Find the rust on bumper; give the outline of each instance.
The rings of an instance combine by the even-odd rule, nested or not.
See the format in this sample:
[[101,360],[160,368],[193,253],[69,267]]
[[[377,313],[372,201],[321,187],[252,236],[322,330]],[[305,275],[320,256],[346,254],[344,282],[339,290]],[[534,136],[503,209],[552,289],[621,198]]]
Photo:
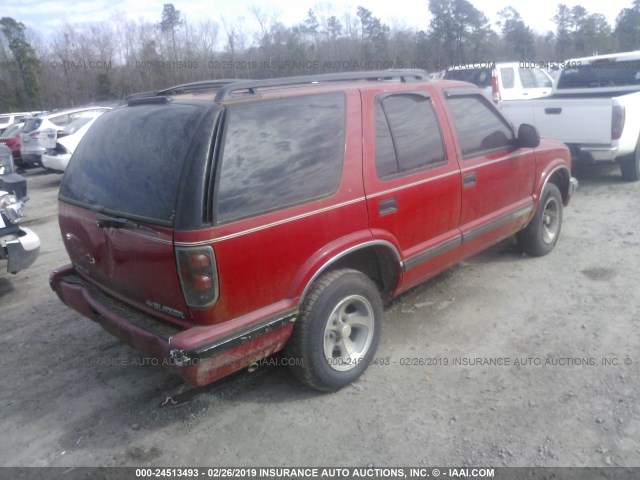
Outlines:
[[283,349],[291,333],[298,311],[292,310],[256,323],[240,325],[232,332],[216,335],[222,330],[220,324],[209,326],[197,326],[187,329],[182,329],[140,311],[106,294],[79,276],[74,270],[72,264],[52,272],[49,284],[63,302],[83,315],[98,323],[107,331],[132,347],[155,359],[178,373],[191,384],[198,386],[207,384],[248,366]]

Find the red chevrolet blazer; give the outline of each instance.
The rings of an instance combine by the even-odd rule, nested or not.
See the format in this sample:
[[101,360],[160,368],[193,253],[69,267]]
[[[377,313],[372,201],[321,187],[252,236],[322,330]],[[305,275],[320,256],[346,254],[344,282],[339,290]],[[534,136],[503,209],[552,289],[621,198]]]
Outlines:
[[78,146],[62,182],[59,197],[59,225],[71,263],[52,272],[50,283],[62,301],[132,346],[165,363],[194,385],[209,383],[284,349],[294,374],[307,385],[330,392],[349,384],[364,372],[376,352],[383,321],[383,302],[513,234],[524,252],[534,256],[550,253],[559,237],[563,211],[578,183],[571,177],[569,150],[559,142],[540,138],[534,126],[522,125],[517,132],[476,86],[456,81],[429,81],[421,70],[347,73],[255,81],[194,83],[132,96],[127,105],[101,115]]

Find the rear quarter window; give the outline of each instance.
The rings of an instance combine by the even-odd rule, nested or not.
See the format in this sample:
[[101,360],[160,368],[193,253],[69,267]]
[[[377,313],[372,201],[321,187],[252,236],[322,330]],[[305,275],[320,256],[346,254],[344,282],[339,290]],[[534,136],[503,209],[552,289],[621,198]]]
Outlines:
[[514,88],[515,84],[515,80],[514,69],[510,67],[505,68],[500,68],[500,73],[502,80],[502,88],[509,89]]
[[218,169],[216,196],[216,221],[222,223],[248,217],[327,196],[336,191],[341,178],[345,139],[345,97],[343,93],[330,93],[261,101],[228,106],[221,163]]

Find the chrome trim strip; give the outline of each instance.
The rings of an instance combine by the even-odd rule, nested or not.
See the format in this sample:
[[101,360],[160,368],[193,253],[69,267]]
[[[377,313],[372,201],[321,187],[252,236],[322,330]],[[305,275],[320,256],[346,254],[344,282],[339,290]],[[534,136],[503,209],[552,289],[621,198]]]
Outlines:
[[570,180],[569,179],[570,183],[572,178],[569,170],[566,166],[560,165],[562,166],[557,166],[557,167],[550,171],[545,179],[541,189],[540,194],[541,196],[549,180],[557,171],[562,170],[566,170]]
[[325,269],[336,261],[345,256],[358,250],[371,246],[382,246],[390,248],[397,260],[401,272],[404,270],[404,263],[401,258],[400,254],[391,242],[384,240],[374,240],[353,246],[339,253],[324,263],[314,274],[305,287],[300,298],[304,299],[311,286],[316,280],[325,270]]
[[503,215],[485,224],[475,227],[467,232],[462,234],[463,239],[463,243],[474,239],[497,228],[519,217],[530,214],[533,208],[533,200],[531,204],[520,207],[514,211]]
[[307,213],[291,217],[274,222],[249,229],[235,233],[220,237],[194,242],[174,242],[174,245],[179,246],[200,246],[215,243],[234,238],[287,223],[330,211],[363,201],[365,200],[365,197],[361,197],[349,201],[333,205]]
[[180,359],[179,366],[186,366],[194,363],[194,360],[210,357],[231,349],[265,334],[278,329],[296,321],[298,313],[298,309],[293,309],[269,318],[258,323],[250,326],[238,332],[234,332],[223,338],[200,346],[192,350],[181,350],[171,348],[171,339],[169,340],[170,356],[176,360]]
[[619,147],[617,146],[601,146],[595,145],[591,146],[587,145],[583,145],[577,148],[581,152],[613,152],[617,151]]
[[432,177],[418,181],[405,185],[390,189],[380,192],[367,195],[367,199],[375,198],[406,189],[416,186],[424,184],[447,177],[453,175],[459,175],[460,171],[456,169],[452,171]]
[[459,246],[462,244],[462,235],[459,234],[454,237],[440,244],[425,250],[406,259],[404,263],[404,271],[414,268],[432,259],[445,253],[450,250]]

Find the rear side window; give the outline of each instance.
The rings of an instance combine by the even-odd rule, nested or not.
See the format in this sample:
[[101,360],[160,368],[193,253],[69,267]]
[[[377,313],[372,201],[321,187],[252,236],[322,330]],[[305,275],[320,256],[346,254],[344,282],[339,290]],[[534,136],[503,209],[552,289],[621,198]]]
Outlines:
[[454,122],[462,150],[462,156],[468,156],[482,152],[512,147],[515,141],[513,132],[509,125],[488,105],[488,100],[481,95],[450,96],[447,100]]
[[127,217],[144,219],[154,223],[171,225],[174,217],[180,179],[191,140],[206,108],[189,104],[174,103],[162,105],[141,105],[117,109],[100,116],[83,137],[68,166],[60,188],[60,198],[78,204],[123,215]]
[[513,68],[500,68],[500,72],[502,80],[502,88],[509,89],[514,88],[514,77],[515,77]]
[[341,178],[345,141],[345,98],[343,93],[331,93],[262,101],[229,106],[227,110],[223,152],[217,180],[217,221],[221,223],[251,216],[327,196],[336,191]]
[[377,101],[375,114],[376,130],[375,146],[376,150],[376,169],[379,177],[385,179],[402,173],[425,169],[445,162],[445,154],[439,127],[431,102],[427,97],[417,94],[399,94],[383,97]]

